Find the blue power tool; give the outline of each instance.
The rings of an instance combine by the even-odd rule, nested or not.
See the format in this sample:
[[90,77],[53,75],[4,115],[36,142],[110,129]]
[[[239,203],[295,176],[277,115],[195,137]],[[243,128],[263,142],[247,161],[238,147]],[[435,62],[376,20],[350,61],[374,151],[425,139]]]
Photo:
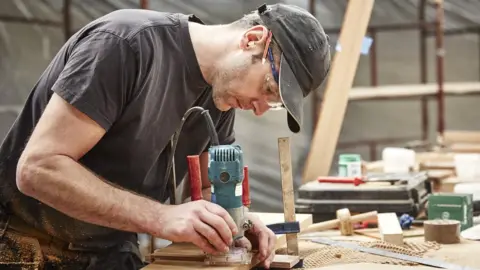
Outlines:
[[239,145],[218,145],[210,147],[209,152],[209,160],[208,173],[211,184],[211,201],[219,205],[226,210],[237,224],[239,233],[234,236],[234,240],[243,237],[244,231],[249,229],[251,225],[249,221],[245,217],[244,213],[245,209],[242,203],[242,186],[244,174],[243,151]]
[[[172,141],[172,152],[167,169],[166,179],[169,179],[174,162],[174,155],[180,134],[181,130],[189,115],[195,111],[199,111],[206,121],[211,143],[209,150],[209,158],[208,173],[211,186],[211,202],[217,204],[226,210],[230,215],[236,224],[239,232],[231,237],[235,240],[244,236],[245,231],[251,228],[252,224],[245,216],[245,209],[242,203],[242,198],[244,174],[243,153],[241,147],[237,145],[219,145],[219,141],[215,126],[208,112],[209,111],[197,106],[189,109],[185,114],[177,131],[174,135]],[[228,253],[218,255],[206,254],[205,263],[211,265],[250,264],[253,255],[244,248],[231,246]],[[175,188],[170,189],[172,199],[176,204]],[[171,187],[177,187],[176,182],[175,175],[173,172]]]
[[[238,233],[233,236],[234,241],[244,236],[246,230],[248,230],[252,227],[252,223],[245,215],[246,208],[243,205],[242,196],[243,188],[244,172],[243,151],[239,145],[220,145],[213,121],[210,116],[208,111],[200,107],[191,107],[185,114],[179,128],[172,139],[173,149],[167,171],[167,180],[173,167],[173,159],[180,132],[188,116],[195,111],[200,111],[205,118],[211,141],[211,146],[209,150],[208,176],[211,184],[211,202],[217,204],[226,210],[237,225]],[[252,254],[244,248],[235,247],[231,246],[229,252],[220,255],[206,254],[205,263],[211,265],[250,264],[252,259]],[[298,233],[300,230],[299,222],[291,222],[289,223],[280,223],[267,225],[276,234]],[[171,186],[176,188],[176,182],[174,174],[173,175]],[[175,190],[171,189],[171,198],[175,198]]]
[[[226,210],[232,218],[236,224],[239,232],[232,237],[234,241],[244,236],[245,231],[251,228],[252,224],[245,216],[245,209],[242,202],[242,197],[244,174],[243,153],[240,145],[214,145],[209,148],[209,160],[208,173],[211,186],[211,202],[217,204]],[[216,265],[247,264],[251,262],[251,254],[244,248],[231,246],[228,253],[217,255],[206,255],[205,264]]]

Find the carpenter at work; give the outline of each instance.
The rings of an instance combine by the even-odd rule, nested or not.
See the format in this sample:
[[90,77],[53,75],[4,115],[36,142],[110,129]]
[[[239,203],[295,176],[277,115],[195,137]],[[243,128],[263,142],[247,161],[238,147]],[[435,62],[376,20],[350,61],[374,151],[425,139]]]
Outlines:
[[[176,242],[192,242],[208,253],[223,252],[231,243],[236,226],[226,210],[208,201],[209,183],[207,175],[209,136],[204,120],[200,114],[190,116],[183,127],[176,150],[175,172],[177,179],[183,179],[187,171],[187,155],[201,155],[202,179],[207,199],[175,205],[164,205],[168,198],[166,172],[171,148],[170,139],[177,129],[185,112],[195,105],[209,110],[221,144],[233,144],[235,109],[251,110],[258,116],[270,109],[285,108],[288,112],[288,125],[293,132],[299,132],[302,122],[302,103],[304,98],[324,81],[330,66],[330,55],[328,39],[318,21],[304,10],[294,6],[278,4],[262,7],[238,20],[226,25],[205,25],[193,15],[173,14],[142,10],[118,10],[93,21],[74,34],[61,49],[35,85],[22,110],[1,146],[0,159],[0,202],[3,209],[0,230],[2,236],[1,254],[15,253],[16,243],[19,235],[33,243],[40,242],[45,265],[52,269],[138,269],[142,267],[137,241],[137,233],[145,233]],[[242,245],[258,245],[259,259],[268,268],[274,254],[275,235],[264,225],[252,216],[253,228],[238,243]]]

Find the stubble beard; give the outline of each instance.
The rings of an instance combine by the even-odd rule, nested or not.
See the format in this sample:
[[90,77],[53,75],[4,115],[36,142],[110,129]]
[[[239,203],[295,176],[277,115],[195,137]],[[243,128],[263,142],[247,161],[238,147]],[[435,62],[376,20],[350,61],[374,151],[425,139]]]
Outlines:
[[230,108],[228,104],[226,104],[227,96],[227,92],[224,86],[223,80],[219,76],[218,78],[219,73],[217,75],[213,81],[212,86],[212,96],[214,103],[217,108],[218,109],[222,111],[226,111]]
[[214,74],[212,82],[212,94],[215,105],[218,109],[222,111],[227,111],[232,107],[226,103],[231,94],[230,95],[232,89],[231,82],[238,78],[239,76],[243,76],[248,69],[250,63],[245,59],[238,59],[233,58],[227,65],[223,66]]
[[231,86],[231,82],[235,79],[236,75],[235,74],[235,69],[228,66],[226,66],[216,72],[213,78],[212,88],[213,98],[215,105],[218,109],[222,111],[228,111],[231,107],[227,102],[230,95]]

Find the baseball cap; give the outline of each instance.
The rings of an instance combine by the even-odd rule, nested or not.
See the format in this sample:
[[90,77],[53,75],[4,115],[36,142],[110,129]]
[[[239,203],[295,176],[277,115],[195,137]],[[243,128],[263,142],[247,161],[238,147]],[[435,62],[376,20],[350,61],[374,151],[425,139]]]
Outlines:
[[287,122],[290,130],[297,134],[301,129],[303,121],[303,108],[304,98],[321,86],[328,74],[331,61],[329,39],[325,33],[323,28],[315,17],[305,10],[297,6],[279,3],[272,5],[263,4],[258,9],[259,15],[265,26],[272,33],[272,37],[277,43],[282,51],[281,55],[278,80],[280,94],[283,105],[287,111]]

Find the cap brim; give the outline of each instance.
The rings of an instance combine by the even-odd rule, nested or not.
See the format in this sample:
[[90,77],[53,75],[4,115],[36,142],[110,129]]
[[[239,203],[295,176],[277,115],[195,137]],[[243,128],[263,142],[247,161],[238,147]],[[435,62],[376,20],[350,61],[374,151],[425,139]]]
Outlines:
[[293,132],[297,133],[301,130],[303,113],[303,102],[304,98],[302,90],[292,70],[282,54],[280,61],[279,84],[279,90],[280,96],[285,107],[287,111],[287,121],[289,129]]

